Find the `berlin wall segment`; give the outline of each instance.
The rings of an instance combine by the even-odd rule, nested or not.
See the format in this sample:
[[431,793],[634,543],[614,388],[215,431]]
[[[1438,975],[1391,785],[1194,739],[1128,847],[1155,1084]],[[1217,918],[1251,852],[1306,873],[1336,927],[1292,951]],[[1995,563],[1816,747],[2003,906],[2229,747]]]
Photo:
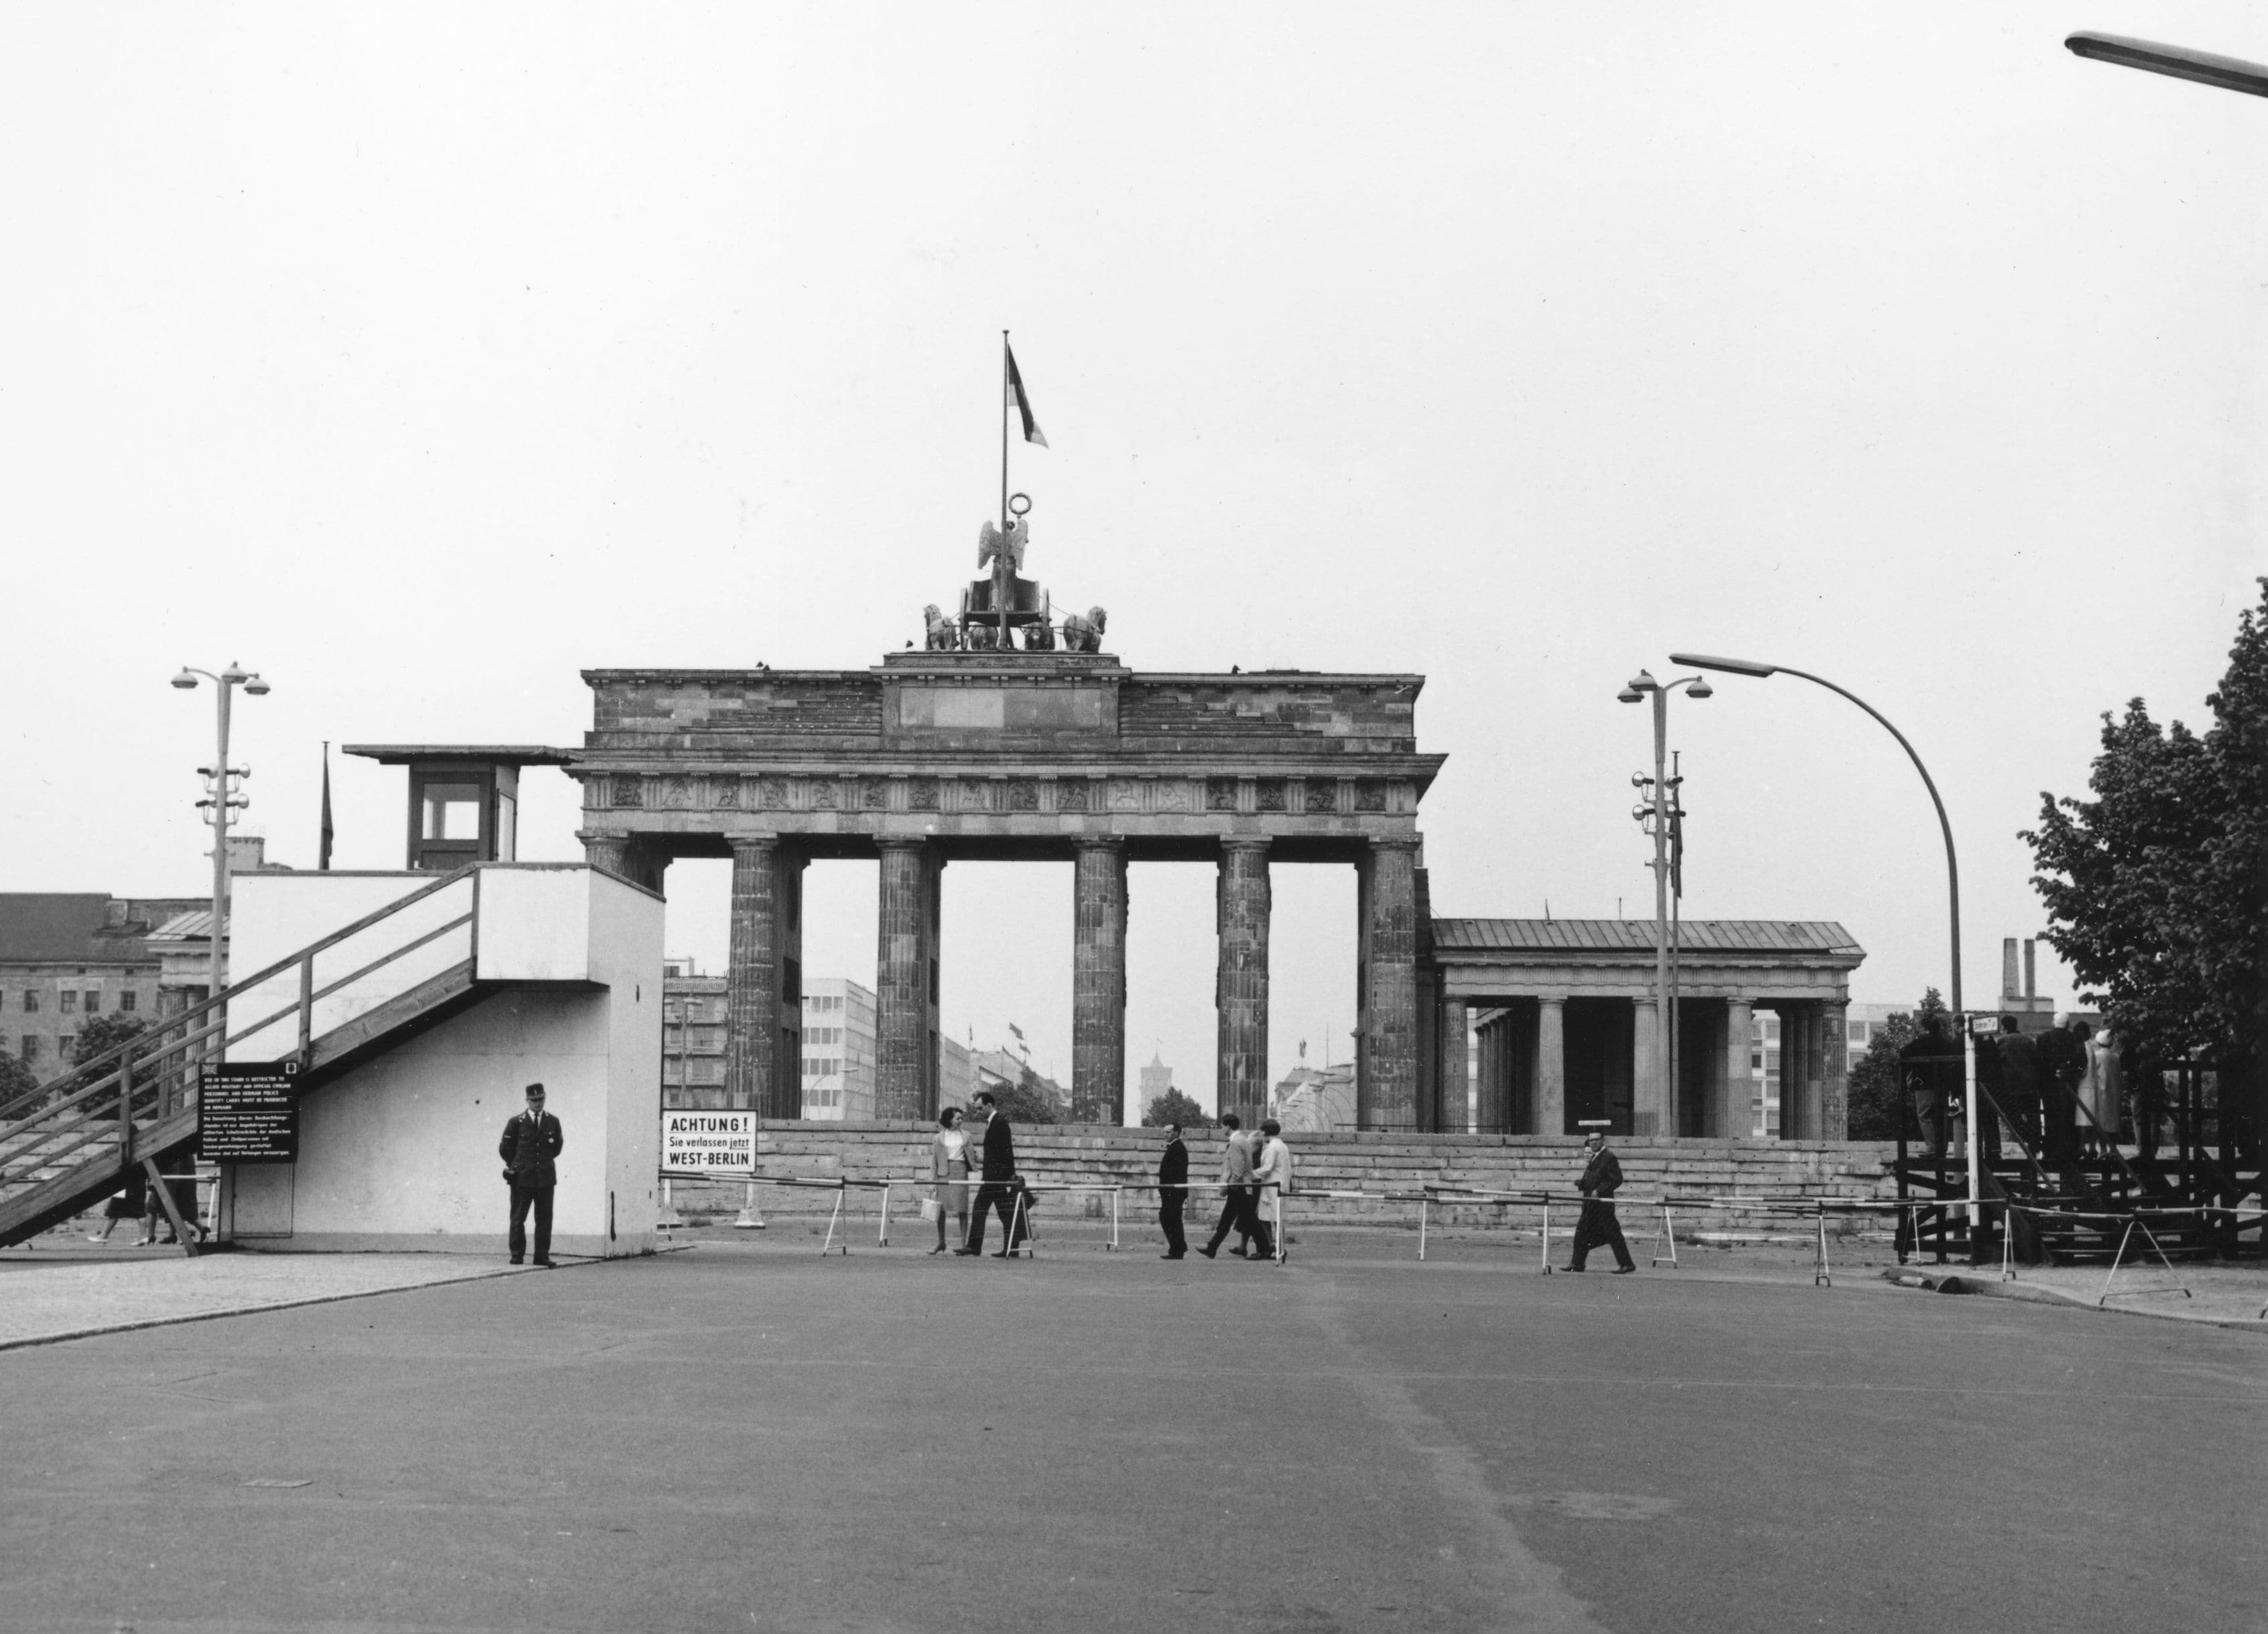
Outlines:
[[922,1118],[935,1110],[939,871],[954,858],[1065,859],[1076,864],[1074,1096],[1080,1118],[1115,1123],[1123,1114],[1126,862],[1211,859],[1221,871],[1224,907],[1219,959],[1222,1105],[1265,1102],[1268,870],[1272,861],[1351,863],[1379,885],[1363,890],[1363,1038],[1357,1099],[1366,1121],[1415,1128],[1419,1078],[1415,916],[1418,805],[1446,758],[1417,752],[1413,716],[1422,676],[1287,673],[1139,675],[1100,652],[906,652],[864,672],[589,670],[595,723],[570,771],[583,785],[583,840],[592,864],[655,887],[674,856],[733,857],[727,1076],[739,1103],[781,1116],[792,1090],[800,866],[809,857],[878,857],[883,871],[878,944],[878,1116]]

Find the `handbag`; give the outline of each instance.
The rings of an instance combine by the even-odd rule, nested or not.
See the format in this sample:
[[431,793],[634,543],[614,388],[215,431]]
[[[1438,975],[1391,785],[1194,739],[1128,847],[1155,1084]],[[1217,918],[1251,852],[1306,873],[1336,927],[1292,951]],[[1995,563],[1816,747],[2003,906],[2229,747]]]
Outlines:
[[942,1219],[943,1207],[936,1197],[923,1197],[919,1203],[921,1217],[924,1221],[933,1222]]

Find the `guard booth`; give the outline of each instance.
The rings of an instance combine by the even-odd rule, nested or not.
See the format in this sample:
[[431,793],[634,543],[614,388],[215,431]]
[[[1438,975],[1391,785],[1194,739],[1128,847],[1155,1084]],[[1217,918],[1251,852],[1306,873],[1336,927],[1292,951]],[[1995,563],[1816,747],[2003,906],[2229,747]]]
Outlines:
[[526,765],[565,766],[574,758],[568,751],[541,746],[427,746],[350,744],[342,747],[345,754],[409,769],[406,866],[414,871],[450,872],[475,862],[515,862],[519,769]]

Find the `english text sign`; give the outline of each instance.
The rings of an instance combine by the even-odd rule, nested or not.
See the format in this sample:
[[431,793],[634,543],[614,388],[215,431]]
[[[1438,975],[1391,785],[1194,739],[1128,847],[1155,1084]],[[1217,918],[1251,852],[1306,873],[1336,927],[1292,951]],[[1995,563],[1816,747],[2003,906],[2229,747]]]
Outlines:
[[231,1063],[199,1068],[198,1152],[207,1161],[256,1163],[295,1163],[299,1137],[296,1060],[276,1063]]

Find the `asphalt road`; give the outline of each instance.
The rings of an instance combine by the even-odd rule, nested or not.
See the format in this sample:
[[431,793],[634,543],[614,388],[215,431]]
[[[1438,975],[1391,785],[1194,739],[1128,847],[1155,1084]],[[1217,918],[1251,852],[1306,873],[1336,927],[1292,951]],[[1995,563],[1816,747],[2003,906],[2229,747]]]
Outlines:
[[2268,1490],[2268,1340],[2257,1335],[1889,1288],[1717,1279],[1692,1271],[1539,1278],[1525,1265],[1307,1256],[1288,1268],[1077,1252],[1015,1264],[869,1251],[832,1261],[789,1244],[747,1244],[124,1333],[0,1354],[8,1476],[0,1502],[0,1628],[206,1630],[2251,1630],[2268,1625],[2268,1567],[2257,1521]]

